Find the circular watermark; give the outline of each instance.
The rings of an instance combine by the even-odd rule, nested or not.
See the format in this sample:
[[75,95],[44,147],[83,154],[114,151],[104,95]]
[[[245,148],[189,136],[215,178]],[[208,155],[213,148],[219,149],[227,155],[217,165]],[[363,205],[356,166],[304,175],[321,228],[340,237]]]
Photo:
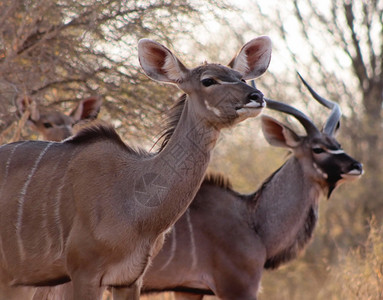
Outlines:
[[164,177],[156,173],[150,172],[143,175],[143,176],[136,180],[134,187],[134,194],[136,201],[143,205],[147,207],[155,207],[160,205],[169,189],[168,186],[167,181]]

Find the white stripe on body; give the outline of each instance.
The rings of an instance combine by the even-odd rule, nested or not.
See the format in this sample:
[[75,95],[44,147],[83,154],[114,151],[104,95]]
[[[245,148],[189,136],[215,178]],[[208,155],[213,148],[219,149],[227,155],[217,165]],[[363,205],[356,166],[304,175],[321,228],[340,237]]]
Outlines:
[[[7,179],[9,172],[9,167],[11,163],[13,156],[16,150],[19,146],[23,145],[28,142],[26,141],[19,143],[15,145],[11,151],[7,161],[6,164],[5,169],[3,182],[2,182],[0,190],[0,196],[2,195]],[[2,147],[6,145],[1,146]]]
[[164,265],[160,268],[160,270],[164,270],[170,263],[174,257],[175,255],[177,245],[176,234],[176,228],[174,225],[171,230],[171,242],[170,255],[169,255],[167,260]]
[[64,231],[60,216],[60,202],[62,195],[62,191],[65,184],[65,178],[66,178],[65,174],[60,182],[59,188],[58,188],[54,203],[54,217],[55,223],[59,233],[58,234],[59,242],[60,244],[59,257],[63,251],[64,247]]
[[[26,143],[28,141],[24,141],[15,145],[14,146],[11,151],[8,158],[7,163],[6,161],[4,176],[3,180],[1,184],[0,191],[0,197],[2,196],[7,179],[8,178],[9,170],[10,165],[15,152],[18,147]],[[1,231],[0,233],[0,253],[3,259],[4,264],[7,264],[6,257],[4,250],[2,237],[1,236]],[[0,148],[1,148],[7,145],[7,144],[0,146]]]
[[[44,230],[45,228],[45,236],[47,244],[47,246],[46,253],[49,254],[49,251],[51,247],[56,241],[51,238],[49,228],[48,222],[48,218],[47,201],[43,201],[42,213],[43,221],[42,226]],[[59,236],[62,237],[62,229],[59,222],[57,220],[56,213],[60,212],[56,212],[57,208],[57,205],[54,205],[54,209],[53,213],[54,219],[56,224],[58,224],[59,232]],[[56,173],[61,161],[63,157],[66,153],[62,152],[60,156],[57,160],[54,168],[52,169],[54,173]],[[52,180],[56,180],[53,176],[51,183],[50,181],[50,185],[55,184],[57,183]],[[60,181],[61,185],[64,180],[65,176],[63,176]],[[54,203],[59,202],[59,198],[57,201],[57,194]],[[60,185],[59,189],[62,189],[62,186]]]
[[41,209],[42,217],[42,231],[45,230],[45,238],[47,245],[48,250],[52,244],[51,237],[50,239],[48,227],[47,209],[47,201],[42,201],[41,205],[42,205]]
[[[60,246],[60,250],[58,253],[58,257],[60,257],[64,250],[65,245],[64,234],[64,229],[63,224],[60,217],[60,208],[61,200],[63,192],[63,189],[66,183],[68,168],[69,167],[67,167],[64,174],[61,179],[57,190],[56,197],[55,195],[53,206],[54,204],[54,218],[56,226],[59,232],[59,237],[58,235]],[[79,149],[78,149],[74,151],[73,152],[70,158],[67,163],[67,166],[69,166],[71,163],[76,154],[78,153]]]
[[25,252],[23,242],[21,236],[21,230],[23,214],[23,208],[27,191],[28,188],[33,176],[35,173],[41,160],[53,143],[54,142],[49,142],[47,145],[39,155],[34,164],[20,193],[19,199],[17,201],[18,207],[16,223],[16,232],[18,243],[20,256],[24,261],[25,257]]
[[196,247],[195,242],[193,229],[192,224],[190,217],[190,213],[189,208],[186,212],[186,218],[190,235],[190,239],[191,247],[190,246],[191,252],[192,261],[191,268],[194,269],[197,265],[197,260]]
[[2,238],[0,234],[0,253],[2,258],[1,259],[6,266],[8,265],[7,262],[6,256],[4,251]]

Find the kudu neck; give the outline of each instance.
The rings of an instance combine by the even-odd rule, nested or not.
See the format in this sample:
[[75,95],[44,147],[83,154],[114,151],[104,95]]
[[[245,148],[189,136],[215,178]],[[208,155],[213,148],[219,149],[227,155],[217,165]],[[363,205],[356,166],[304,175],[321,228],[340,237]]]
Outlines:
[[220,130],[213,126],[205,119],[197,113],[198,109],[190,101],[187,97],[178,122],[174,129],[174,131],[166,145],[158,154],[158,158],[165,157],[170,154],[174,154],[174,150],[177,149],[182,148],[184,153],[188,152],[192,155],[204,157],[210,154],[211,151],[214,147],[219,135]]
[[262,187],[255,195],[253,200],[258,202],[253,202],[253,209],[249,210],[249,221],[251,226],[262,241],[266,249],[267,255],[266,268],[275,268],[281,264],[290,260],[295,257],[305,246],[310,239],[316,223],[318,215],[318,202],[323,192],[321,185],[314,181],[306,173],[298,158],[292,157],[264,183]]
[[161,222],[164,229],[175,223],[175,216],[180,216],[186,209],[196,194],[205,174],[210,158],[211,152],[218,138],[219,131],[200,118],[187,99],[177,125],[168,141],[166,145],[153,159],[153,168],[161,171],[162,180],[164,185],[162,191],[163,198],[156,210],[154,219],[157,224]]
[[259,190],[252,195],[252,200],[256,208],[254,212],[257,218],[265,215],[272,211],[272,216],[276,221],[280,218],[283,219],[285,214],[289,215],[291,213],[298,212],[299,210],[312,205],[316,206],[320,198],[325,192],[325,190],[321,184],[313,179],[307,172],[301,162],[296,157],[292,157],[286,161],[286,162],[265,181]]

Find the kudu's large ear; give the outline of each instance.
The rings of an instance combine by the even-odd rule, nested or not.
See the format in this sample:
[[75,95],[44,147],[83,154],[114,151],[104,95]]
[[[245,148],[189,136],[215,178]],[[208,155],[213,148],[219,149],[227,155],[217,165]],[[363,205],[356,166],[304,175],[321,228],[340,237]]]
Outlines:
[[76,121],[87,119],[96,119],[100,110],[100,109],[102,102],[102,98],[97,96],[93,96],[95,97],[91,97],[84,99],[71,111],[70,116]]
[[187,75],[189,70],[183,65],[180,61],[169,49],[162,45],[154,41],[147,39],[141,39],[138,44],[138,53],[139,61],[143,70],[145,71],[146,75],[155,80],[164,82],[173,83],[177,84],[183,81]]
[[261,36],[250,41],[243,46],[237,55],[233,58],[229,64],[230,67],[244,75],[243,76],[244,80],[252,79],[258,77],[264,73],[267,69],[269,65],[271,58],[272,46],[270,38],[266,36]]
[[29,120],[33,122],[37,122],[40,118],[40,113],[37,107],[36,101],[35,101],[28,97],[19,97],[16,101],[16,105],[19,113],[21,117],[28,109],[30,113]]
[[301,143],[301,139],[293,130],[274,119],[268,116],[264,115],[261,118],[262,126],[262,130],[264,135],[266,139],[271,145],[279,147],[283,147],[292,148],[296,147]]

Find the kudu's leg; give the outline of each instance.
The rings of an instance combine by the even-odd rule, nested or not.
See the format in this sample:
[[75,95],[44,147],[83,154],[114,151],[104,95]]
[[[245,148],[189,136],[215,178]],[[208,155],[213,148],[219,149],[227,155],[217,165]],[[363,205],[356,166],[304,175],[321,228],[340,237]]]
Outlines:
[[83,285],[79,286],[74,286],[73,300],[101,300],[103,295],[104,288],[98,286],[90,285]]
[[105,287],[100,286],[100,279],[96,280],[89,275],[89,273],[87,277],[84,273],[80,278],[77,278],[76,274],[72,276],[73,290],[73,300],[101,300],[105,289]]
[[[260,281],[260,277],[253,280],[255,281],[249,281],[245,280],[241,282],[240,280],[236,282],[233,280],[231,281],[227,281],[225,286],[220,286],[218,291],[216,291],[216,297],[222,300],[257,300],[257,296],[259,288]],[[232,282],[229,285],[228,282]]]
[[[237,245],[233,245],[229,239],[228,242],[224,247],[221,246],[222,251],[217,250],[215,254],[218,268],[214,274],[214,285],[212,288],[217,298],[224,300],[257,300],[257,296],[260,286],[263,271],[267,255],[266,249],[261,241],[257,236],[255,240],[251,234],[249,239],[242,237],[241,243]],[[238,258],[230,261],[230,257]]]
[[224,300],[257,300],[257,294],[259,289],[260,277],[258,280],[254,280],[254,282],[247,281],[243,282],[233,282],[233,284],[229,285],[217,292],[216,291],[216,295],[219,299]]
[[140,296],[141,284],[138,282],[135,283],[129,287],[114,287],[112,288],[113,300],[139,300]]
[[180,292],[175,292],[174,295],[175,300],[202,300],[204,296],[204,295],[195,294]]
[[113,299],[114,300],[134,300],[139,299],[140,293],[139,289],[132,287],[113,287],[112,291]]

